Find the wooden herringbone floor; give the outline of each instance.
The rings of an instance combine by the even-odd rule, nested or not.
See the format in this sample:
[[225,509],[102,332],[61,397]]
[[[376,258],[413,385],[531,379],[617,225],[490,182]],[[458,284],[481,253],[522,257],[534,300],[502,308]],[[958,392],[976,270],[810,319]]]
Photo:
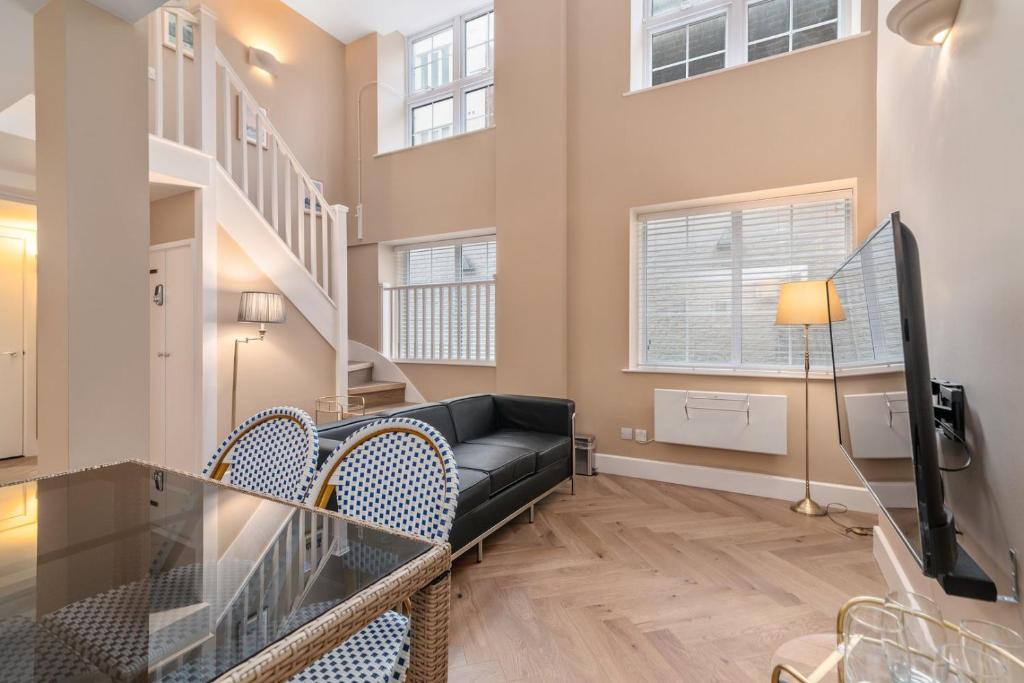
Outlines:
[[[577,478],[577,496],[554,494],[538,506],[535,523],[514,522],[486,541],[484,562],[477,565],[473,551],[456,561],[453,577],[450,677],[452,681],[655,681],[714,682],[769,681],[769,657],[779,645],[797,636],[834,629],[834,613],[849,596],[884,593],[883,582],[871,555],[871,539],[846,536],[830,520],[802,518],[788,511],[786,502],[626,478],[601,475]],[[867,515],[844,515],[846,523],[871,523]]]

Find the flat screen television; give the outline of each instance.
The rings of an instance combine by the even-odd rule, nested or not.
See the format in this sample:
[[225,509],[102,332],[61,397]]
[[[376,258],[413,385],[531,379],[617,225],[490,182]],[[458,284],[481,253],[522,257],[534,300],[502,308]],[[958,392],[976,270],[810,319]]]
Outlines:
[[936,436],[918,250],[914,235],[901,222],[897,212],[884,221],[836,271],[832,279],[842,311],[833,311],[831,317],[842,318],[830,324],[835,391],[841,448],[926,575],[936,578],[954,572],[958,553],[952,514],[945,505]]

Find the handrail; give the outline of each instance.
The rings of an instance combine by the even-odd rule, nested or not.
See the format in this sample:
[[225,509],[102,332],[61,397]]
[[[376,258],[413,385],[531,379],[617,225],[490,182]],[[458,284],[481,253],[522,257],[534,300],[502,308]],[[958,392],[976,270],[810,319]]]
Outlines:
[[297,172],[307,184],[313,195],[319,202],[324,209],[330,208],[334,213],[334,207],[329,204],[323,194],[317,190],[312,178],[306,171],[267,116],[261,110],[258,102],[245,86],[241,79],[229,64],[227,59],[218,47],[216,54],[217,64],[223,67],[236,88],[248,101],[253,107],[259,120],[265,123],[265,130],[275,139],[278,149],[291,161]]
[[470,280],[459,282],[422,284],[398,286],[383,286],[382,290],[386,292],[431,289],[448,289],[461,286],[496,285],[497,279],[491,279],[489,280]]
[[495,339],[494,325],[497,293],[497,279],[432,284],[392,286],[382,286],[380,292],[382,313],[381,320],[381,337],[385,356],[396,361],[423,361],[492,362]]

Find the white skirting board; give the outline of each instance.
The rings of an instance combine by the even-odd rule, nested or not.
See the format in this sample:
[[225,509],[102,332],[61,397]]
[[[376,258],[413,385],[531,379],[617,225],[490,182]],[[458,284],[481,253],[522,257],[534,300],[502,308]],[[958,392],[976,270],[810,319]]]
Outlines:
[[[595,455],[598,473],[624,476],[783,500],[794,501],[804,497],[804,480],[728,469],[659,461],[599,453]],[[878,508],[870,494],[863,487],[811,481],[812,497],[821,504],[840,503],[852,510],[877,514]]]

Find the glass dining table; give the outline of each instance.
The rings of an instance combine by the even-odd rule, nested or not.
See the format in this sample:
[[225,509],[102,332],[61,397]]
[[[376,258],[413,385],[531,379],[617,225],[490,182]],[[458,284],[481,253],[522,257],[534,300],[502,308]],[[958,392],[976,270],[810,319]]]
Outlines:
[[337,515],[248,492],[222,483],[137,462],[121,463],[0,486],[0,681],[135,681],[284,680],[300,671],[390,608],[407,610],[412,620],[409,681],[446,680],[450,547]]

